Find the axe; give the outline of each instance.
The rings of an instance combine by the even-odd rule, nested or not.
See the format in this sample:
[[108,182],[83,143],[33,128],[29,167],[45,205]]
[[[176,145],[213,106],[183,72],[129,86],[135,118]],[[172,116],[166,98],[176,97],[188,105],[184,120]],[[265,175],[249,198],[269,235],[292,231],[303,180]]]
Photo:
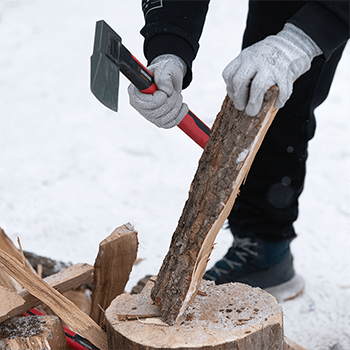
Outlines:
[[[122,38],[103,20],[99,20],[96,24],[93,53],[91,57],[91,91],[101,103],[112,110],[117,112],[118,108],[118,100],[119,72],[122,72],[142,93],[153,94],[157,89],[154,80],[153,74],[136,59],[126,48],[122,43]],[[210,130],[208,126],[204,123],[190,111],[177,126],[189,136],[200,146],[204,148],[209,138]]]

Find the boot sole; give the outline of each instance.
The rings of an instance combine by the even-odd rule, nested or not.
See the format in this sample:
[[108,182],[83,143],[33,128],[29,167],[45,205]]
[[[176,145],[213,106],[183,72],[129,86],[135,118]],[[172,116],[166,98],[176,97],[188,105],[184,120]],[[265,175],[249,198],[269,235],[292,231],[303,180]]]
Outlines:
[[303,293],[305,286],[305,282],[303,278],[299,275],[297,273],[296,275],[286,282],[278,285],[266,288],[264,288],[265,291],[269,293],[275,297],[278,303],[294,299]]

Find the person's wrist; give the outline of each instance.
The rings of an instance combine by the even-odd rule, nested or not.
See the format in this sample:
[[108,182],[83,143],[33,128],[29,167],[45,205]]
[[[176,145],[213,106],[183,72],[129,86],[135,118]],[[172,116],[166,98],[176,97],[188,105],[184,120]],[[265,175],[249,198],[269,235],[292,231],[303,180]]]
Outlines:
[[282,31],[277,34],[277,36],[286,40],[297,47],[305,53],[311,60],[315,57],[324,53],[322,51],[312,38],[308,35],[301,29],[291,23],[286,23]]
[[180,68],[183,74],[183,78],[186,74],[187,70],[187,66],[184,60],[178,56],[173,54],[165,54],[158,56],[151,61],[150,65],[152,65],[160,62],[166,60],[170,61],[173,64]]

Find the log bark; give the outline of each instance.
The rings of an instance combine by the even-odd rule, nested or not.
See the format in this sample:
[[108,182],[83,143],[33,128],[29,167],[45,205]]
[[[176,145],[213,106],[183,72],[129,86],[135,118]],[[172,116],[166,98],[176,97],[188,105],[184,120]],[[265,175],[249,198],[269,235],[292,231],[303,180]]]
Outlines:
[[[67,263],[62,261],[56,260],[43,256],[38,255],[34,253],[26,251],[24,251],[24,255],[33,268],[37,271],[40,276],[40,277],[45,278],[49,276],[57,273],[61,271],[66,269],[72,265],[72,263]],[[40,268],[41,270],[41,274],[39,274]]]
[[[64,293],[70,290],[78,287],[83,284],[91,283],[94,269],[90,264],[80,263],[70,267],[63,271],[45,278],[43,281],[61,293]],[[25,312],[31,308],[35,307],[42,303],[41,301],[26,290],[21,288],[21,292],[17,293],[12,293],[6,292],[8,302],[1,298],[0,315],[0,323],[10,317],[19,315]],[[3,291],[4,295],[5,298],[5,291]]]
[[183,322],[171,326],[161,322],[159,310],[150,297],[152,282],[149,282],[140,294],[123,294],[117,297],[106,311],[106,322],[109,348],[125,350],[161,350],[170,349],[193,350],[225,350],[229,349],[242,350],[283,350],[283,311],[274,298],[263,290],[238,283],[227,284],[216,286],[213,282],[203,281],[195,299],[185,311]]
[[105,239],[100,243],[97,257],[95,261],[94,286],[92,295],[91,318],[103,328],[105,323],[104,312],[116,296],[124,292],[124,289],[129,279],[129,276],[137,256],[138,241],[137,234],[132,225],[128,223],[116,229]]
[[208,260],[216,237],[232,208],[240,186],[246,177],[254,158],[269,127],[277,111],[274,106],[278,93],[278,89],[275,85],[266,93],[261,111],[256,117],[248,117],[244,111],[238,111],[227,96],[224,100],[221,111],[216,118],[209,139],[199,163],[198,168],[190,188],[189,195],[176,229],[173,235],[170,247],[161,267],[151,295],[156,304],[161,309],[164,321],[171,325],[181,321],[181,316],[188,304],[192,301],[196,294],[207,265]]
[[61,322],[58,317],[52,316],[30,316],[28,317],[15,317],[1,324],[0,325],[0,348],[6,350],[67,350],[67,344]]
[[25,267],[15,259],[5,252],[0,249],[0,268],[17,280],[17,281],[33,295],[47,305],[53,311],[74,331],[80,334],[101,350],[107,350],[107,338],[105,332],[89,317],[70,301],[35,274],[29,269]]

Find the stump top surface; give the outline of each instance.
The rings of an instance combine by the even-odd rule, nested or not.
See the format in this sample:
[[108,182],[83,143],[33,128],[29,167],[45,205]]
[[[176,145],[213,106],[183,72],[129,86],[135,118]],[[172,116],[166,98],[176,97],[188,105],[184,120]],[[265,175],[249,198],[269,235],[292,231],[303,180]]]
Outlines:
[[[150,297],[150,292],[153,282],[149,282],[141,293],[136,295],[124,294],[117,297],[106,311],[106,319],[117,332],[134,342],[153,348],[181,348],[207,346],[215,346],[232,342],[239,338],[248,337],[265,327],[277,325],[282,328],[282,309],[271,295],[258,288],[253,288],[247,285],[236,283],[227,284],[216,286],[213,282],[203,281],[194,302],[190,304],[183,316],[183,321],[173,326],[150,324],[144,322],[159,322],[159,318],[150,316],[156,316],[160,314]],[[137,315],[138,319],[130,320],[126,319],[123,315],[131,318]],[[148,319],[143,318],[142,315],[148,315]]]

